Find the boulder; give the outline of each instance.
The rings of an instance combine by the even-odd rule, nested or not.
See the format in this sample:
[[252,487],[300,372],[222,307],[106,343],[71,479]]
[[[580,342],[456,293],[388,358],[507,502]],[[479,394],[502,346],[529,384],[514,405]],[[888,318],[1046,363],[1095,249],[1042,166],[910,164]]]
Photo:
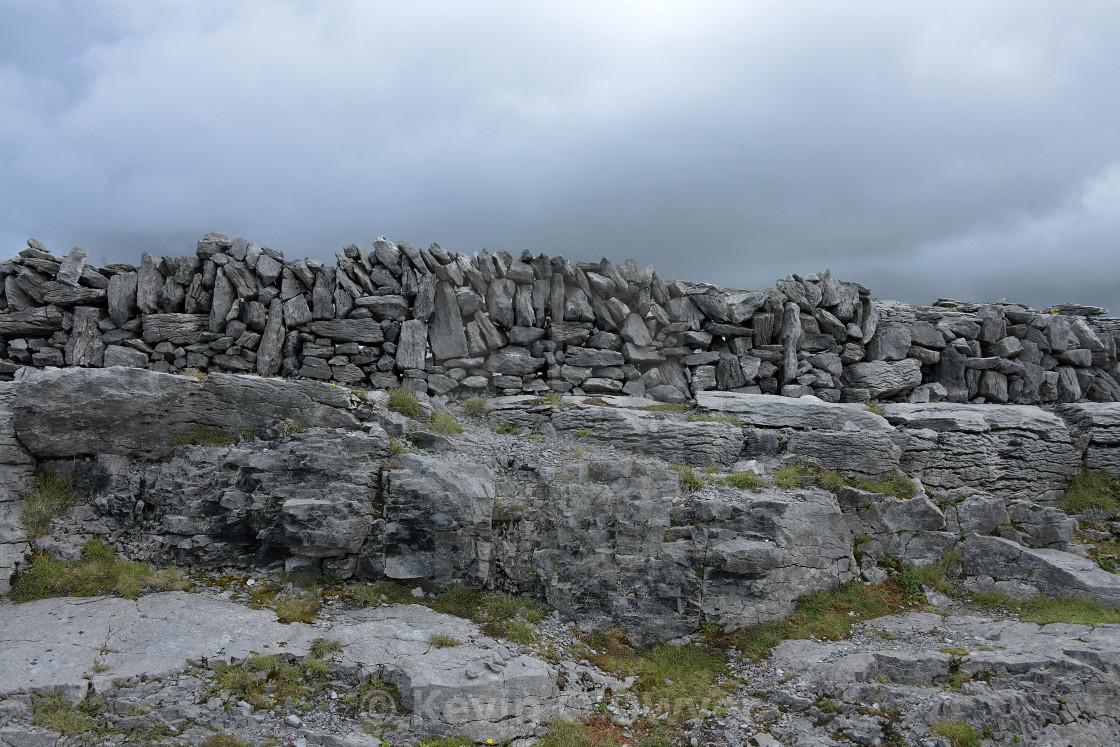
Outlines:
[[1120,575],[1104,571],[1095,562],[1074,554],[1051,549],[1032,549],[1001,537],[972,535],[963,542],[962,571],[977,578],[973,583],[979,588],[994,587],[1014,596],[1028,596],[1040,594],[1061,598],[1074,597],[1088,599],[1107,606],[1120,608]]
[[1120,475],[1120,403],[1079,403],[1060,406],[1056,412],[1065,420],[1076,437],[1085,467],[1089,469],[1103,469],[1114,475]]

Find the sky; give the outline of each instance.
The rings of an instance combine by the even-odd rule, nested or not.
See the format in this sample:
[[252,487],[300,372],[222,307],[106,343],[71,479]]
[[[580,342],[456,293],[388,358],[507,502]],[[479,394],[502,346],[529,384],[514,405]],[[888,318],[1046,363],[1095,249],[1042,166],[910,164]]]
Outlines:
[[138,262],[140,253],[185,255],[208,230],[240,235],[294,257],[331,258],[348,243],[370,246],[377,236],[464,252],[528,249],[577,260],[633,258],[666,276],[754,290],[788,274],[823,271],[868,285],[875,296],[928,304],[938,297],[1047,306],[1066,301],[1120,308],[1120,2],[944,1],[935,3],[673,0],[449,1],[0,0],[0,257],[15,254],[34,236],[58,254],[85,245],[93,262]]

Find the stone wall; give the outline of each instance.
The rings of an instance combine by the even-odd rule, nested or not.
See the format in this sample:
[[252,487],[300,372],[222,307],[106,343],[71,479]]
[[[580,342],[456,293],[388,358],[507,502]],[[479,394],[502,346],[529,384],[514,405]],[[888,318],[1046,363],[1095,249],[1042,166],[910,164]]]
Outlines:
[[818,397],[827,401],[930,401],[1037,404],[1120,401],[1120,371],[1116,353],[1120,324],[1097,308],[1071,305],[1041,312],[1014,304],[959,304],[948,300],[926,308],[872,299],[866,286],[834,279],[828,271],[805,278],[791,275],[765,291],[740,291],[662,278],[632,261],[589,263],[525,253],[517,260],[507,252],[451,255],[436,244],[425,250],[379,238],[370,251],[350,244],[331,266],[317,260],[286,260],[280,252],[213,232],[198,242],[196,256],[157,258],[144,252],[139,267],[115,262],[95,269],[79,247],[60,259],[35,239],[16,257],[0,263],[0,377],[10,378],[20,366],[138,367],[156,371],[250,372],[386,388],[401,385],[433,394],[522,393],[627,394],[678,403],[708,390]]

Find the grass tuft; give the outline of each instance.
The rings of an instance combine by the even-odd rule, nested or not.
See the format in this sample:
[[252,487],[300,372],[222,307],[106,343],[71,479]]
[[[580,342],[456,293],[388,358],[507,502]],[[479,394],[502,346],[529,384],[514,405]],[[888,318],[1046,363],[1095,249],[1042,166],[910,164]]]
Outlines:
[[288,624],[295,622],[312,623],[323,606],[315,593],[306,593],[286,598],[275,604],[273,609],[281,623]]
[[487,404],[486,399],[479,397],[473,397],[466,400],[462,403],[462,408],[464,413],[469,416],[476,417],[484,415],[487,409]]
[[507,594],[479,591],[456,583],[445,587],[436,598],[427,605],[436,611],[470,619],[480,626],[487,635],[508,639],[523,645],[531,644],[535,638],[535,632],[532,626],[543,618],[541,610],[531,599]]
[[691,466],[677,464],[670,467],[680,476],[680,491],[682,496],[691,494],[701,489],[704,485],[704,480]]
[[414,392],[404,387],[397,387],[388,391],[388,409],[399,413],[415,420],[419,420],[421,413],[421,406]]
[[1087,514],[1098,521],[1120,515],[1120,480],[1103,470],[1087,470],[1074,477],[1059,504],[1060,508],[1070,514]]
[[429,643],[438,648],[453,647],[458,646],[462,643],[457,639],[448,635],[437,633],[435,633],[430,636]]
[[51,522],[79,503],[83,497],[74,489],[72,474],[60,475],[46,471],[40,471],[36,476],[33,490],[25,499],[21,517],[21,521],[29,540],[44,536],[49,533]]
[[431,424],[434,431],[439,435],[450,436],[461,434],[464,430],[463,426],[452,416],[443,412],[433,411],[431,418]]
[[361,607],[367,607],[378,606],[382,604],[412,604],[418,601],[405,586],[389,581],[379,581],[371,584],[354,585],[347,587],[347,595],[351,601]]
[[112,594],[135,599],[144,589],[155,590],[182,589],[188,585],[177,569],[154,570],[149,564],[118,558],[115,552],[96,537],[87,541],[83,547],[81,560],[72,563],[61,561],[47,554],[36,555],[28,569],[20,573],[10,592],[10,598],[17,603],[62,596],[96,596]]
[[103,707],[103,701],[90,699],[74,706],[56,692],[34,698],[32,705],[32,723],[67,736],[85,734],[103,729],[105,725],[100,718]]
[[949,721],[945,720],[937,723],[931,730],[932,734],[943,737],[949,740],[951,747],[981,747],[981,738],[969,723],[958,721]]

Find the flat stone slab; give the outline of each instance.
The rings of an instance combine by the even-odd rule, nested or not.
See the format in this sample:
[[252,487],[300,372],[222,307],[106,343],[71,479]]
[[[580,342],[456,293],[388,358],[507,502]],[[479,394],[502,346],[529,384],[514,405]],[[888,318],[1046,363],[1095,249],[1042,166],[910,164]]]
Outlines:
[[831,403],[812,397],[789,398],[770,395],[708,391],[697,393],[695,399],[701,409],[734,414],[746,425],[768,428],[792,428],[802,430],[817,430],[842,431],[847,424],[850,431],[853,425],[860,430],[889,431],[893,428],[884,418],[866,409],[863,405],[844,403]]
[[285,625],[277,622],[274,613],[183,592],[146,595],[136,600],[103,597],[46,599],[19,605],[8,603],[0,605],[0,696],[18,692],[59,690],[75,702],[86,695],[89,684],[136,676],[161,677],[207,661],[243,659],[252,652],[308,655],[311,641],[321,633],[304,624]]
[[[90,686],[106,690],[116,678],[154,679],[217,661],[234,664],[253,653],[307,656],[316,637],[340,641],[343,660],[398,688],[414,732],[452,735],[462,733],[479,741],[505,741],[532,736],[544,722],[578,713],[577,696],[559,692],[556,668],[505,643],[485,636],[474,623],[414,604],[364,610],[327,627],[279,623],[272,611],[251,609],[236,603],[182,591],[147,595],[134,600],[107,597],[46,599],[20,605],[0,604],[0,699],[16,693],[58,691],[74,703],[86,696]],[[430,642],[435,633],[457,639],[461,645],[438,647]]]

